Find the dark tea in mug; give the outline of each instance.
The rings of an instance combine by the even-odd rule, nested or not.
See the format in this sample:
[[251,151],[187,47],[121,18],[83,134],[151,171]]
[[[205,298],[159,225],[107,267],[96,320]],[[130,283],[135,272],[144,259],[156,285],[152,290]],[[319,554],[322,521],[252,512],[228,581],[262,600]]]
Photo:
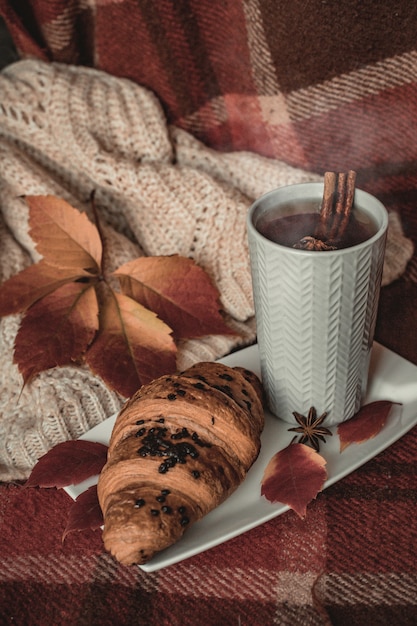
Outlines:
[[[301,202],[293,201],[278,205],[261,214],[255,224],[257,230],[266,238],[280,245],[292,247],[305,237],[314,235],[317,231],[320,220],[320,202],[316,200],[305,200]],[[365,212],[354,207],[350,220],[342,239],[334,242],[338,249],[350,247],[362,243],[374,235],[378,231],[378,226],[370,215]]]

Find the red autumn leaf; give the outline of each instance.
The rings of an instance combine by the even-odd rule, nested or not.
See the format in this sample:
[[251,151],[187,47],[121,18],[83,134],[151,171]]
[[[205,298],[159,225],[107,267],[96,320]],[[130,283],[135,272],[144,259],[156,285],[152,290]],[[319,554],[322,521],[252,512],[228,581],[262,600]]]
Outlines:
[[98,305],[95,291],[93,286],[83,283],[68,283],[34,304],[27,312],[22,321],[15,340],[14,360],[17,364],[25,382],[40,372],[56,366],[60,366],[79,361],[93,339],[98,329]]
[[390,401],[379,400],[365,405],[350,419],[340,424],[337,430],[340,440],[340,452],[353,443],[362,443],[374,437],[381,431],[385,424],[393,405],[399,403],[394,403]]
[[100,443],[78,439],[64,442],[56,445],[38,460],[25,484],[26,487],[62,488],[71,485],[75,485],[92,476],[99,475],[107,459],[107,446]]
[[63,534],[62,540],[63,542],[68,534],[75,531],[96,530],[100,528],[103,524],[103,515],[99,503],[97,493],[97,485],[93,485],[78,496],[72,505],[69,512],[67,524]]
[[[0,288],[0,316],[26,312],[16,337],[14,358],[26,383],[40,372],[55,366],[83,361],[112,388],[122,395],[129,396],[141,385],[163,374],[175,371],[177,349],[173,338],[194,337],[209,334],[235,334],[224,322],[219,309],[219,294],[207,273],[190,259],[178,256],[142,258],[124,265],[117,272],[123,294],[117,293],[109,282],[98,215],[93,204],[95,224],[64,200],[49,196],[26,196],[29,212],[30,233],[43,260],[6,281]],[[106,290],[109,297],[100,298]]]
[[0,287],[0,317],[21,312],[26,310],[36,302],[64,284],[91,275],[81,269],[52,267],[42,260],[39,263],[29,266],[3,283]]
[[79,212],[63,199],[50,195],[40,196],[26,196],[26,201],[29,207],[29,213],[30,235],[36,243],[36,247],[38,251],[50,265],[55,265],[61,268],[68,267],[81,268],[95,274],[99,272],[102,254],[102,244],[97,228],[84,213]]
[[289,506],[303,519],[306,514],[306,507],[317,495],[322,489],[327,476],[325,467],[326,461],[323,457],[310,447],[304,444],[294,443],[289,445],[273,456],[266,468],[262,480],[261,492],[270,502],[280,502]]
[[136,259],[123,265],[114,273],[119,279],[122,292],[153,311],[173,329],[174,334],[177,338],[192,337],[197,337],[210,334],[234,334],[233,330],[226,325],[219,311],[219,293],[206,272],[191,259],[176,255],[162,257],[145,257]]
[[176,347],[171,335],[171,329],[152,312],[127,296],[110,291],[102,299],[100,317],[100,330],[94,342],[86,353],[86,361],[91,369],[102,378],[111,387],[126,397],[130,396],[142,385],[162,375],[176,371]]

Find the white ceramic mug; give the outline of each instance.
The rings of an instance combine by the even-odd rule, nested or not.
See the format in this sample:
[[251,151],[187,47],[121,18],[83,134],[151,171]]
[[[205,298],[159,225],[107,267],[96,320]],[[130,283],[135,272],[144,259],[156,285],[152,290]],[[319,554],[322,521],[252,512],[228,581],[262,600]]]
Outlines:
[[298,249],[275,243],[257,231],[260,218],[270,211],[293,201],[302,205],[305,200],[314,200],[319,212],[323,191],[323,183],[309,183],[288,186],[271,191],[254,202],[249,211],[247,223],[258,339],[262,377],[270,410],[275,416],[294,424],[293,410],[305,415],[313,405],[319,415],[327,411],[326,426],[332,426],[352,417],[359,409],[366,390],[370,355],[374,333],[382,274],[388,218],[387,211],[379,200],[362,190],[356,190],[354,205],[374,222],[374,234],[361,243],[346,248],[328,251],[315,251]]

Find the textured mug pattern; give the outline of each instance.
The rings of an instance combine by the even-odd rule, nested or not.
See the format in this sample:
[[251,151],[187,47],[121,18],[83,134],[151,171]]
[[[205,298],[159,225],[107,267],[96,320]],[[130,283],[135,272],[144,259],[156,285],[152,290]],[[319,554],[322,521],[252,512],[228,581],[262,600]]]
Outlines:
[[271,243],[250,227],[249,238],[253,285],[262,376],[270,409],[276,416],[293,423],[292,411],[297,411],[306,415],[310,407],[314,406],[319,414],[327,410],[326,425],[333,425],[350,418],[359,409],[366,387],[370,353],[374,333],[385,247],[385,235],[383,231],[362,244],[341,250],[328,252],[317,252],[297,250]]

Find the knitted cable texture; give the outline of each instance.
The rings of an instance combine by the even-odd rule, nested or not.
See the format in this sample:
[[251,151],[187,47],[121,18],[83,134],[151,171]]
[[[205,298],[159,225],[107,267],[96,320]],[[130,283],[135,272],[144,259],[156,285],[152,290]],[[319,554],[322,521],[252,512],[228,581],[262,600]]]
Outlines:
[[[278,186],[320,179],[317,175],[249,152],[219,153],[206,147],[183,130],[168,126],[159,102],[150,91],[132,82],[91,69],[26,60],[7,67],[0,75],[0,281],[4,280],[40,258],[28,233],[28,209],[21,195],[50,194],[62,197],[78,209],[90,212],[89,195],[95,189],[95,200],[106,235],[110,269],[141,255],[163,255],[175,253],[194,258],[212,277],[220,292],[222,306],[239,335],[235,337],[210,336],[197,340],[180,341],[177,367],[184,368],[199,360],[212,360],[254,340],[255,327],[245,223],[247,209],[254,198]],[[13,345],[21,317],[14,315],[0,320],[0,481],[25,478],[39,457],[59,442],[79,436],[117,411],[124,400],[86,368],[71,366],[52,369],[42,373],[25,387],[13,359]],[[392,214],[384,274],[385,284],[401,275],[412,252],[412,245],[403,235],[398,215]]]

